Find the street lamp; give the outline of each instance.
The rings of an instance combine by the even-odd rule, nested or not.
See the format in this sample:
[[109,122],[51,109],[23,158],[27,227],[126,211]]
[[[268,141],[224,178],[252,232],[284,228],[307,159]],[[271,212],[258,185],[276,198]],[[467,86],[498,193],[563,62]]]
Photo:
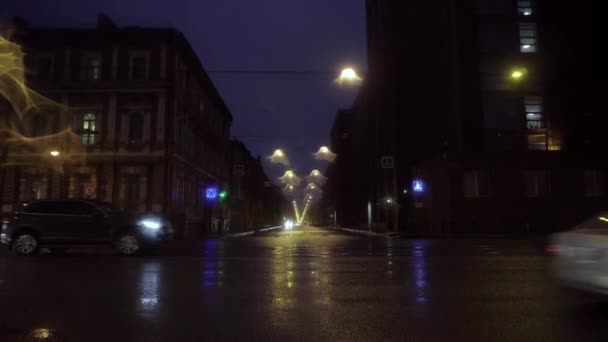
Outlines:
[[53,157],[58,157],[60,154],[61,153],[57,150],[52,150],[48,153]]
[[526,68],[519,68],[519,67],[511,70],[510,74],[510,78],[513,80],[517,81],[522,80],[526,76],[528,72]]
[[342,70],[338,78],[336,81],[340,84],[347,83],[352,84],[360,82],[362,79],[352,67],[347,67],[343,69]]

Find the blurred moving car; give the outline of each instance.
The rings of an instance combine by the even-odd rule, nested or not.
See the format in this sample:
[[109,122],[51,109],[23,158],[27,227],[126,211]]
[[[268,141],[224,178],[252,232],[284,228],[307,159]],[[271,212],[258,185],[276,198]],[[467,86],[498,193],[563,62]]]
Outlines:
[[608,294],[608,212],[602,212],[576,226],[571,231],[555,234],[551,237],[551,241],[546,250],[555,254],[552,266],[553,274],[563,285],[586,291],[603,294]]
[[48,248],[52,251],[59,252],[75,246],[103,244],[111,245],[123,255],[133,255],[157,246],[164,241],[172,239],[174,232],[169,223],[158,216],[138,215],[118,211],[110,203],[88,200],[39,200],[24,204],[21,210],[10,217],[3,220],[0,232],[0,243],[6,244],[15,253],[21,255],[32,255],[37,253],[42,246]]

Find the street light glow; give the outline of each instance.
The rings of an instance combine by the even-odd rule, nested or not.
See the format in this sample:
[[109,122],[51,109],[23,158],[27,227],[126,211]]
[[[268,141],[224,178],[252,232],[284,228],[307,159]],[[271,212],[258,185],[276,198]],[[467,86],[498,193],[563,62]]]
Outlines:
[[341,72],[337,80],[337,82],[341,84],[345,82],[350,83],[354,83],[358,82],[362,80],[357,73],[352,67],[345,67]]
[[53,150],[49,152],[51,156],[56,157],[60,155],[60,152],[56,150]]
[[527,74],[527,69],[523,68],[515,68],[511,70],[510,75],[511,79],[518,81],[524,78]]

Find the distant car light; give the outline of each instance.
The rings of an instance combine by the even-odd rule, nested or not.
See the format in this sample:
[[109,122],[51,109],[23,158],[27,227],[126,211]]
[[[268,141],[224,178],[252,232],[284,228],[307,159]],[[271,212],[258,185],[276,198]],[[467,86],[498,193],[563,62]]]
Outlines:
[[146,219],[138,222],[138,224],[146,228],[156,230],[161,228],[161,224],[160,222],[155,220]]
[[286,222],[285,220],[284,228],[287,229],[292,229],[294,225],[293,221],[291,220],[287,220]]

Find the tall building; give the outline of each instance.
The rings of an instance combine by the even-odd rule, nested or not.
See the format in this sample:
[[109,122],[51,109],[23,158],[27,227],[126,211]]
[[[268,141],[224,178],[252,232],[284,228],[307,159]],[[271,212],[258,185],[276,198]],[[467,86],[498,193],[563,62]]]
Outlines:
[[[352,179],[352,169],[351,171],[353,157],[352,148],[352,111],[344,109],[337,111],[335,120],[332,126],[330,135],[331,139],[331,150],[336,153],[336,158],[334,162],[330,163],[325,174],[327,178],[327,182],[324,187],[324,193],[322,207],[329,211],[322,214],[325,219],[331,218],[330,223],[339,223],[344,226],[351,226],[357,222],[353,215],[357,213],[352,209],[356,202],[353,201],[353,192],[357,190],[353,188]],[[340,218],[338,221],[338,214]]]
[[[367,0],[368,47],[368,76],[353,106],[352,151],[353,188],[358,188],[353,197],[359,226],[367,223],[361,219],[370,207],[372,223],[379,229],[398,230],[424,234],[452,234],[483,231],[534,231],[557,229],[556,217],[551,218],[548,212],[568,208],[570,218],[560,221],[567,224],[599,206],[605,193],[603,182],[606,166],[598,153],[608,145],[608,137],[600,131],[608,119],[600,113],[593,85],[591,8],[544,0]],[[501,211],[503,215],[479,215],[488,211]]]
[[[29,28],[23,19],[16,19],[11,40],[20,45],[25,57],[26,85],[52,101],[23,113],[4,112],[4,125],[23,137],[15,140],[7,140],[4,148],[0,181],[2,211],[7,212],[23,201],[44,198],[85,197],[111,202],[120,208],[143,212],[162,212],[169,216],[182,233],[218,230],[223,223],[220,219],[229,217],[228,204],[207,200],[205,190],[211,187],[228,189],[230,180],[230,129],[233,117],[182,32],[169,28],[117,27],[108,17],[100,14],[96,28],[57,28],[49,29]],[[5,111],[15,109],[5,105]],[[29,96],[35,102],[40,98]]]

